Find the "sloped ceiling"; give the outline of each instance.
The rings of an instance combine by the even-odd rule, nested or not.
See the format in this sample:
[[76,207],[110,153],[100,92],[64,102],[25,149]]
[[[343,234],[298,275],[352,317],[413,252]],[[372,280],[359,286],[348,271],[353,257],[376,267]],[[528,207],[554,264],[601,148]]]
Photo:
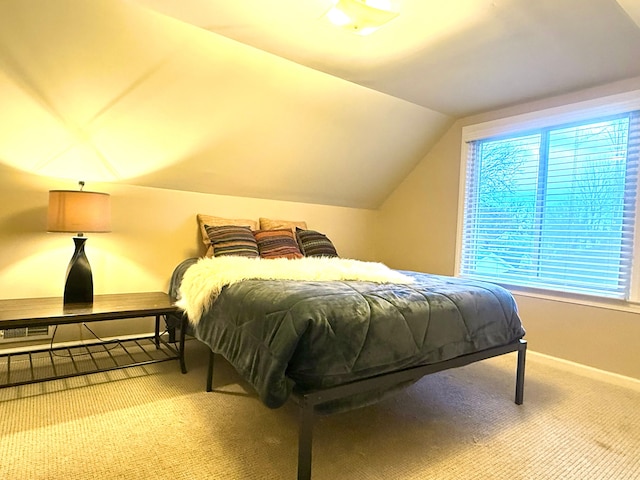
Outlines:
[[7,167],[63,178],[120,182],[154,187],[375,209],[427,152],[456,117],[640,75],[640,30],[615,0],[448,0],[399,0],[402,15],[372,36],[362,38],[331,27],[321,19],[332,0],[46,0],[0,0],[0,161]]
[[267,2],[259,0],[138,0],[139,2],[187,22],[321,71],[455,117],[459,117],[594,86],[639,75],[640,30],[629,15],[640,17],[640,0],[391,0],[402,13],[398,18],[370,37],[359,37],[330,26],[321,19],[334,0],[282,0]]

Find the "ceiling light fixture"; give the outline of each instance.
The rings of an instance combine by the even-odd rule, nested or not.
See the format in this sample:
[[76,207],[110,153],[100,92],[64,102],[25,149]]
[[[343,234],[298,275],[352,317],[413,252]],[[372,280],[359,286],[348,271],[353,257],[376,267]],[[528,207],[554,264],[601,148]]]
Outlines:
[[394,11],[390,0],[336,0],[334,6],[324,15],[330,22],[335,25],[362,36],[368,35],[374,32],[384,25],[398,16],[400,12]]

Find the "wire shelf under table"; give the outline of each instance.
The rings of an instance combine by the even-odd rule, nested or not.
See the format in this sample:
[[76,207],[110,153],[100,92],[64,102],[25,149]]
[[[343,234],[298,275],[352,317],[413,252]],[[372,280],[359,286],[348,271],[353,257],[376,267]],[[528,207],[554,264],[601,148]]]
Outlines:
[[161,337],[148,336],[123,340],[118,339],[70,346],[61,346],[0,354],[0,388],[9,387],[114,370],[172,360],[180,360],[179,351]]

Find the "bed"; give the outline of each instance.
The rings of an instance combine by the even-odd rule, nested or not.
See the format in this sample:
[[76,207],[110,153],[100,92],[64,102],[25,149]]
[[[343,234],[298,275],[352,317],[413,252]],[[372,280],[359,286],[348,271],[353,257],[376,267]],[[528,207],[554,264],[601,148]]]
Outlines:
[[[219,258],[184,260],[172,274],[170,293],[188,317],[188,332],[210,347],[206,390],[212,391],[215,353],[223,356],[256,391],[261,401],[270,408],[278,408],[292,398],[300,407],[298,458],[298,480],[311,479],[313,421],[316,415],[344,411],[373,403],[431,373],[512,352],[517,352],[515,403],[523,403],[526,340],[515,302],[508,290],[494,284],[415,272],[390,270],[388,278],[351,278],[348,274],[338,279],[262,278],[245,273],[232,280],[217,278],[214,286],[206,285],[219,268],[234,270],[233,264],[220,267]],[[297,264],[303,272],[309,271],[305,259],[283,260]],[[264,265],[272,260],[255,259],[256,264]],[[330,262],[340,264],[347,260],[335,258]]]

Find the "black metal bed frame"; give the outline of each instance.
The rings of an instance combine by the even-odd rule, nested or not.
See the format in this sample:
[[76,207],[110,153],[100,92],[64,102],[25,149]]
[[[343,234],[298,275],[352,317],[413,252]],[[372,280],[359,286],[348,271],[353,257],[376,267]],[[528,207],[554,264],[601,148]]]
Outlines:
[[[319,390],[309,391],[293,391],[293,399],[300,407],[298,446],[298,463],[297,480],[311,480],[313,424],[316,406],[335,400],[348,397],[352,395],[376,390],[382,388],[395,386],[404,382],[415,381],[426,375],[449,369],[464,366],[479,361],[509,353],[517,352],[515,403],[521,406],[524,396],[524,379],[527,344],[526,340],[521,339],[508,344],[468,354],[438,363],[414,367],[405,369]],[[213,384],[214,353],[210,349],[206,391],[211,393]]]

